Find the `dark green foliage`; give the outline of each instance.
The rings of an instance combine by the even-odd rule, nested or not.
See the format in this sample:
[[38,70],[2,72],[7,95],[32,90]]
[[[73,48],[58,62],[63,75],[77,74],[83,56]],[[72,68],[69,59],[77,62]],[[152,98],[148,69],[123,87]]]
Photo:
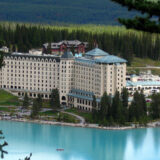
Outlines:
[[108,104],[108,96],[106,92],[105,92],[102,97],[100,103],[99,117],[101,120],[105,119],[107,114],[108,114],[109,107]]
[[157,119],[160,118],[160,94],[153,94],[152,97],[151,107],[150,110],[150,114],[153,119]]
[[[5,141],[4,140],[3,144],[0,144],[0,148],[1,156],[2,160],[4,158],[4,154],[8,154],[8,152],[3,149],[4,147],[8,145],[9,144]],[[2,131],[0,131],[0,140],[4,139],[4,137]]]
[[97,109],[98,111],[96,99],[95,95],[93,95],[92,108],[92,115],[93,121],[96,121],[97,119],[97,114],[98,113]]
[[128,122],[128,102],[129,94],[127,89],[125,88],[123,88],[121,95],[122,102],[123,108],[123,113],[125,117],[125,118]]
[[[128,28],[132,28],[138,30],[140,30],[153,33],[160,33],[160,1],[142,0],[111,0],[118,3],[122,5],[122,6],[126,6],[128,9],[129,10],[133,10],[133,9],[138,11],[146,15],[141,17],[137,16],[135,18],[131,19],[127,19],[119,18],[119,22],[124,25]],[[156,16],[156,18],[153,18],[153,16]]]
[[55,109],[56,108],[60,108],[60,102],[59,93],[58,89],[53,89],[51,93],[50,104],[51,108]]
[[132,121],[138,121],[142,118],[140,117],[145,117],[147,114],[147,110],[145,98],[143,93],[142,92],[140,93],[139,94],[137,90],[134,94],[133,100],[130,107],[129,108],[129,120]]
[[5,45],[5,41],[0,39],[0,47],[1,47]]
[[37,98],[37,100],[36,98],[38,105],[40,111],[42,108],[42,104],[43,102],[42,97],[39,93]]
[[120,96],[119,92],[117,90],[113,99],[111,110],[112,116],[115,122],[122,124],[124,123],[125,119],[123,111],[124,111],[123,108],[122,102]]
[[31,114],[31,118],[35,118],[38,114],[40,110],[39,107],[39,105],[37,100],[36,98],[33,102]]
[[[100,109],[97,110],[97,112],[92,112],[92,118],[95,117],[97,118],[92,120],[94,121],[92,122],[107,126],[120,124],[118,125],[124,125],[128,123],[129,122],[139,122],[139,124],[146,125],[146,122],[147,124],[149,118],[147,115],[147,108],[145,99],[144,95],[142,91],[140,93],[136,92],[135,92],[133,101],[130,106],[129,104],[128,106],[128,92],[126,88],[123,88],[121,95],[117,90],[113,98],[110,96],[105,92],[102,97],[101,100],[100,105]],[[153,111],[150,112],[153,113]]]
[[0,70],[5,64],[3,60],[4,58],[4,53],[0,51]]
[[51,43],[49,43],[47,47],[46,54],[51,54],[52,52],[51,47]]
[[108,120],[110,123],[109,119],[110,120],[109,118],[112,116],[111,111],[111,105],[112,101],[111,103],[112,100],[110,96],[105,92],[101,98],[100,105],[100,107],[97,113],[97,120],[98,120],[100,124],[107,125],[108,125]]
[[29,107],[29,98],[27,93],[26,92],[24,97],[23,104],[23,108],[26,109]]
[[127,89],[125,88],[123,88],[121,95],[122,101],[122,105],[123,103],[124,108],[128,108],[128,102],[129,94]]

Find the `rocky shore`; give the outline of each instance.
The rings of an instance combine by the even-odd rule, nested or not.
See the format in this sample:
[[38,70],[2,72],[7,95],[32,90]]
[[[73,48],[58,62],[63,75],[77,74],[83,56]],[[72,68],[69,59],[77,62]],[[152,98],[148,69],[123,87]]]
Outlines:
[[[139,126],[133,125],[131,126],[111,126],[107,127],[103,126],[100,126],[96,124],[91,124],[83,123],[85,124],[79,123],[72,123],[58,122],[48,121],[40,120],[36,120],[20,119],[11,119],[9,120],[8,118],[8,121],[24,122],[32,123],[43,124],[52,125],[67,126],[76,127],[91,128],[101,129],[108,130],[125,130],[139,128],[146,128],[142,126]],[[153,127],[160,127],[160,121],[155,121],[157,122],[152,122],[148,123],[146,127],[150,127],[148,128]],[[0,120],[6,120],[1,118],[0,118]]]

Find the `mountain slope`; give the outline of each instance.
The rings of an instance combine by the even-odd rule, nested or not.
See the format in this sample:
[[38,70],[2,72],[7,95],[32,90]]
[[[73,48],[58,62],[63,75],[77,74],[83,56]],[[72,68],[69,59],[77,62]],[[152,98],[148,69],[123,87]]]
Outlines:
[[128,12],[127,9],[123,8],[117,4],[114,3],[109,0],[26,0],[0,0],[0,7],[1,5],[0,14],[0,20],[3,21],[16,21],[31,22],[52,23],[56,22],[67,23],[74,23],[83,24],[87,23],[104,24],[118,24],[117,19],[119,16],[122,17],[130,17],[136,14],[134,13],[136,12]]

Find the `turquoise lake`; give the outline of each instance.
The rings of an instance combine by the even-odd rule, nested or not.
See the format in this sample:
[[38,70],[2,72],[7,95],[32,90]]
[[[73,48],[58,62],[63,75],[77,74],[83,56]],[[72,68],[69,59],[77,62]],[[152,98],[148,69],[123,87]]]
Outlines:
[[[160,128],[156,128],[140,129],[117,131],[109,130],[102,130],[87,128],[79,128],[60,126],[43,125],[39,124],[25,123],[18,122],[0,121],[0,130],[3,130],[5,137],[5,139],[10,145],[4,148],[10,153],[5,156],[4,160],[17,160],[22,159],[30,153],[32,152],[33,156],[32,156],[31,160],[160,160]],[[63,148],[64,152],[56,151],[57,148]]]

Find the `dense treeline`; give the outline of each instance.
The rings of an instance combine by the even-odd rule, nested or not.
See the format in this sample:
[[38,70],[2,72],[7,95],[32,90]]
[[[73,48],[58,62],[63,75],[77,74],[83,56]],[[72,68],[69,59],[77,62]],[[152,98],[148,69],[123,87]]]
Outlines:
[[89,49],[93,49],[95,42],[100,46],[98,47],[112,54],[118,55],[125,58],[130,62],[131,62],[133,56],[142,58],[147,57],[155,60],[159,60],[160,56],[160,35],[154,35],[146,33],[140,33],[138,36],[137,32],[120,32],[116,31],[115,33],[111,32],[100,32],[98,33],[94,32],[90,32],[84,29],[83,30],[75,29],[71,30],[67,29],[52,28],[48,27],[35,26],[19,25],[17,24],[13,30],[12,26],[6,27],[4,25],[0,25],[0,46],[5,45],[9,47],[11,51],[28,52],[29,49],[34,48],[42,47],[42,44],[48,42],[57,42],[63,40],[72,40],[77,39],[81,41],[89,41]]
[[151,107],[147,107],[147,104],[143,92],[138,93],[138,91],[134,93],[133,100],[130,105],[128,102],[128,92],[126,88],[124,88],[121,94],[118,92],[115,93],[114,98],[106,94],[108,93],[104,93],[101,99],[99,109],[97,109],[96,104],[96,100],[94,96],[93,97],[93,101],[92,108],[93,106],[92,114],[92,118],[94,123],[98,123],[102,125],[110,126],[119,124],[124,125],[131,123],[135,123],[144,124],[144,125],[150,120],[159,119],[160,117],[160,94],[153,94],[151,99],[152,99],[150,106]]

